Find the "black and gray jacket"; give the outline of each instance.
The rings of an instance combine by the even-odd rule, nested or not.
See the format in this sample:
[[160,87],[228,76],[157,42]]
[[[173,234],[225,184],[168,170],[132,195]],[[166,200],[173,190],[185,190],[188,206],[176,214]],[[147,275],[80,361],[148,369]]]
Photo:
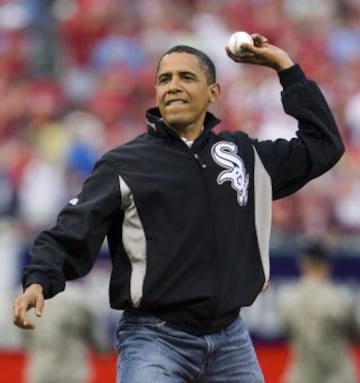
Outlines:
[[83,186],[81,193],[62,210],[54,227],[38,236],[31,250],[32,262],[24,270],[24,287],[35,282],[43,285],[46,299],[65,289],[65,281],[84,276],[92,267],[106,236],[113,265],[110,284],[110,304],[116,309],[150,312],[184,330],[197,333],[210,333],[224,328],[236,318],[241,307],[251,305],[269,280],[269,244],[272,200],[287,196],[334,166],[344,152],[344,147],[335,122],[323,95],[315,83],[306,79],[299,66],[295,65],[279,74],[283,86],[282,99],[285,112],[298,120],[297,137],[290,140],[258,141],[239,131],[215,133],[212,128],[220,122],[211,114],[207,113],[203,132],[190,148],[168,127],[163,123],[157,109],[147,111],[148,131],[129,142],[108,152],[97,162],[92,173]]

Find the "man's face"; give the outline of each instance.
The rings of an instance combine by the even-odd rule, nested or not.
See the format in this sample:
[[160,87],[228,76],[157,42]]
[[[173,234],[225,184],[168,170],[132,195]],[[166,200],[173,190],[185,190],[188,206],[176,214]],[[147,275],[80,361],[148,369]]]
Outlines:
[[163,57],[160,63],[156,80],[156,101],[162,117],[167,124],[182,131],[191,131],[195,133],[199,133],[202,127],[209,102],[215,102],[219,93],[219,88],[218,84],[208,84],[205,72],[196,56],[191,54],[174,52]]

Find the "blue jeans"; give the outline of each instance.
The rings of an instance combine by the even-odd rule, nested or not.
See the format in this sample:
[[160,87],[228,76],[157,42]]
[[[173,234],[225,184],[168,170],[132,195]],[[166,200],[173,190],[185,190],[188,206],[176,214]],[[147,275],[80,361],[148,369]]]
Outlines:
[[235,383],[263,383],[264,379],[246,326],[240,317],[228,327],[222,331],[208,335],[196,336],[171,327],[167,323],[156,317],[151,315],[125,313],[120,320],[116,333],[116,349],[118,353],[117,372],[117,383]]

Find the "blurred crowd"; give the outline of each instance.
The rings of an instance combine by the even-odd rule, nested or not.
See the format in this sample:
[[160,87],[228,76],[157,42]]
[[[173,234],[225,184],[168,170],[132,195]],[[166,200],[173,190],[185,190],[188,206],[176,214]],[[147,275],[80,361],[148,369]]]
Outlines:
[[231,130],[239,129],[259,138],[293,137],[296,128],[296,122],[283,112],[280,100],[281,88],[276,75],[271,69],[235,64],[225,55],[224,48],[231,33],[237,30],[262,33],[271,42],[285,49],[322,88],[332,108],[346,144],[346,154],[334,169],[293,196],[274,203],[273,228],[273,241],[282,243],[297,236],[321,236],[335,246],[355,244],[360,230],[360,80],[360,0],[171,0],[0,0],[0,229],[14,236],[18,244],[27,242],[38,230],[51,224],[60,208],[79,191],[81,184],[90,171],[96,159],[106,150],[130,139],[145,130],[144,110],[154,105],[154,75],[157,62],[164,50],[178,43],[193,45],[207,52],[217,65],[219,82],[222,86],[222,98],[213,111],[223,120],[223,126]]

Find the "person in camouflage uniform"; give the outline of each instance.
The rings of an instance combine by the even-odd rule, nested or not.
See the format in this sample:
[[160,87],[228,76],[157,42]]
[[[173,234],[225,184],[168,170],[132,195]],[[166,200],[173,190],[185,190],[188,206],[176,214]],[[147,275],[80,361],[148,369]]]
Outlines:
[[317,243],[307,245],[302,253],[298,263],[301,276],[299,281],[284,288],[280,294],[279,303],[281,321],[291,349],[291,359],[284,378],[284,383],[356,383],[356,370],[351,353],[352,342],[360,341],[360,325],[349,296],[345,293],[344,289],[336,285],[331,279],[331,262],[326,250],[323,246]]
[[71,285],[65,294],[59,294],[55,299],[48,302],[47,311],[42,315],[47,320],[37,321],[36,330],[24,334],[24,344],[26,352],[25,379],[26,383],[87,383],[91,377],[92,369],[88,353],[93,352],[105,355],[112,350],[111,342],[107,334],[106,326],[92,311],[84,301],[84,291],[76,284]]

